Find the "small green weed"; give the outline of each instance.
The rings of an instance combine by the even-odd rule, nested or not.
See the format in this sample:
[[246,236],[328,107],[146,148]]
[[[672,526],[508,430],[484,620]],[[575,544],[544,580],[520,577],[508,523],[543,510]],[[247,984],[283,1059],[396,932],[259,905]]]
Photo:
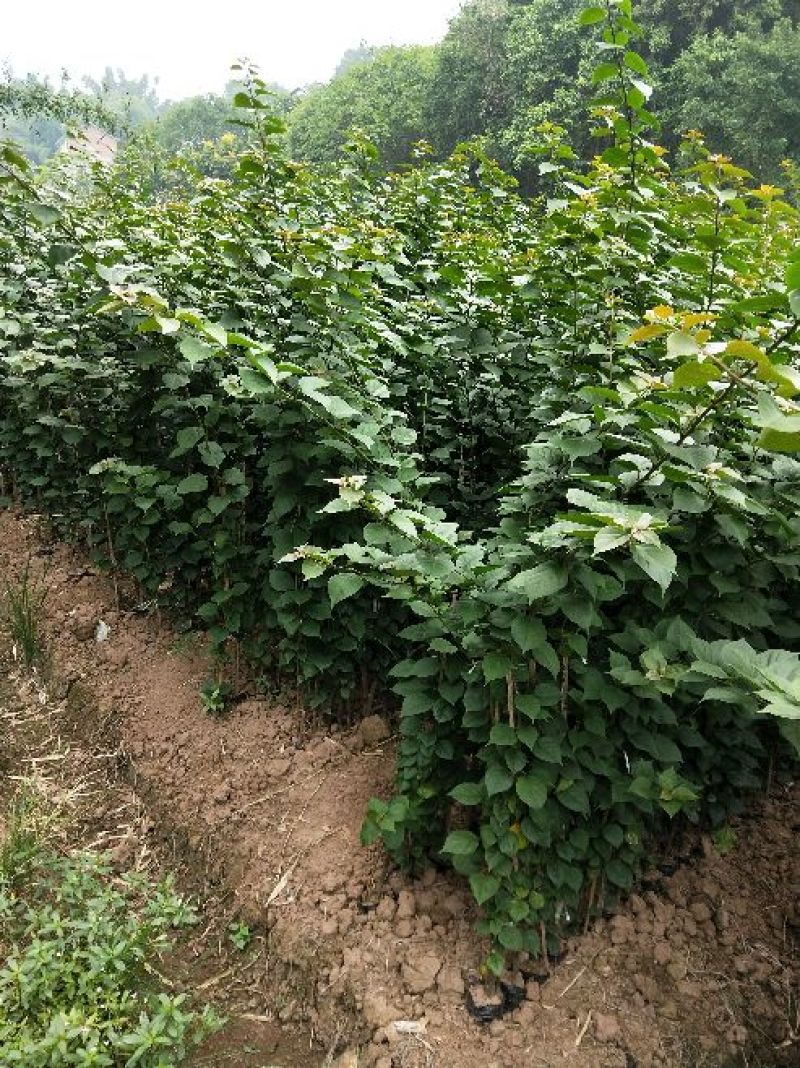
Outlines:
[[29,557],[21,575],[15,584],[6,584],[4,614],[6,623],[12,640],[15,658],[21,660],[27,670],[42,662],[44,648],[41,627],[41,614],[47,594],[46,587],[34,578],[31,573],[31,562]]
[[202,646],[203,640],[203,635],[197,631],[193,630],[184,630],[177,635],[172,643],[171,648],[176,655],[191,655],[199,652]]
[[714,834],[712,839],[714,847],[719,854],[724,856],[732,851],[736,846],[738,841],[738,837],[735,831],[729,825],[725,825],[717,830]]
[[228,708],[229,703],[233,695],[232,687],[228,683],[210,680],[203,684],[200,691],[200,695],[205,711],[211,715],[217,717],[224,715]]
[[13,800],[8,810],[5,834],[0,844],[0,887],[6,882],[10,882],[20,877],[38,852],[37,814],[38,806],[37,796],[33,792],[21,791]]
[[222,1024],[212,1010],[193,1011],[185,994],[163,993],[153,979],[153,961],[170,946],[174,930],[196,921],[192,909],[167,879],[155,886],[142,877],[114,878],[105,858],[85,851],[63,856],[37,844],[35,832],[28,829],[26,812],[18,810],[11,820],[12,832],[6,839],[0,871],[0,1063],[28,1068],[63,1068],[74,1065],[95,1068],[134,1064],[142,1068],[164,1068],[182,1063],[190,1048]]
[[246,923],[240,922],[235,922],[230,925],[228,929],[229,938],[233,946],[241,952],[245,951],[252,941],[253,934],[251,929]]

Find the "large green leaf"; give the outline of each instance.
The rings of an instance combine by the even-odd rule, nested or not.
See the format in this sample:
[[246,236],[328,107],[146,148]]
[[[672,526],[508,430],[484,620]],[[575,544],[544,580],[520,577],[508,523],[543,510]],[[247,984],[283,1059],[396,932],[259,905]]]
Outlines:
[[458,802],[463,805],[471,806],[480,804],[484,796],[484,790],[480,783],[471,782],[461,784],[455,787],[450,791],[450,795]]
[[489,797],[507,791],[513,784],[513,777],[504,766],[498,763],[492,763],[487,768],[485,776],[485,784],[487,793]]
[[517,779],[515,784],[517,793],[521,800],[532,809],[537,810],[542,808],[547,800],[548,792],[547,782],[541,777],[533,775],[529,775]]
[[202,474],[196,473],[188,476],[179,482],[176,488],[178,494],[182,496],[196,493],[205,492],[208,488],[208,477]]
[[544,624],[538,619],[534,619],[527,616],[518,615],[511,621],[511,635],[521,650],[526,653],[535,650],[546,638],[546,630]]
[[472,832],[465,830],[456,830],[449,833],[441,851],[458,856],[469,856],[475,853],[478,848],[479,842],[477,837]]
[[696,388],[705,386],[721,377],[720,371],[709,361],[692,360],[678,366],[673,375],[673,384],[678,388]]
[[508,581],[507,585],[510,590],[521,593],[526,597],[529,603],[551,596],[566,587],[568,577],[566,569],[561,565],[549,563],[542,563],[534,568],[521,572]]
[[482,663],[484,678],[489,682],[505,677],[512,667],[512,661],[508,656],[501,652],[492,652],[484,656]]
[[208,345],[195,336],[187,336],[182,339],[179,345],[180,352],[184,357],[193,367],[207,360],[211,359],[214,355],[214,350]]
[[328,582],[328,590],[331,606],[334,607],[344,600],[353,596],[363,588],[366,580],[363,576],[353,573],[344,572],[332,576]]
[[500,887],[500,880],[491,874],[479,872],[475,872],[470,875],[469,880],[473,894],[478,905],[483,905],[493,897],[494,897]]
[[500,722],[494,724],[491,730],[489,740],[491,744],[499,746],[515,746],[517,743],[517,736],[513,727],[506,723]]
[[656,545],[652,544],[633,544],[631,550],[632,557],[643,571],[664,590],[668,588],[676,574],[677,566],[677,558],[675,552],[668,546],[661,543]]
[[597,6],[588,6],[580,13],[578,21],[579,25],[583,27],[588,27],[604,21],[608,16],[605,8]]
[[43,226],[51,226],[58,220],[61,214],[57,208],[37,201],[29,201],[26,205],[27,209],[34,218]]
[[670,357],[678,357],[693,356],[699,352],[699,344],[693,336],[682,331],[676,331],[668,336],[667,341],[667,352]]

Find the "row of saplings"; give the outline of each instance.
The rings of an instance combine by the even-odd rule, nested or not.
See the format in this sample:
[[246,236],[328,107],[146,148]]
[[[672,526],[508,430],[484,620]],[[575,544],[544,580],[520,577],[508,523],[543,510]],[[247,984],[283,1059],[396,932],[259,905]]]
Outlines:
[[324,707],[372,707],[386,697],[386,674],[401,705],[396,795],[369,806],[363,832],[407,866],[444,858],[468,879],[492,946],[486,967],[501,975],[508,952],[554,956],[562,935],[630,889],[661,834],[679,818],[721,826],[793,757],[800,711],[796,610],[800,428],[798,216],[791,203],[689,137],[681,167],[671,172],[653,138],[646,63],[631,46],[638,32],[627,0],[583,13],[600,38],[593,121],[608,147],[586,169],[576,169],[559,130],[539,130],[543,195],[528,203],[477,149],[388,178],[357,152],[338,176],[293,165],[281,156],[257,80],[236,101],[254,136],[228,177],[197,182],[182,200],[153,198],[129,159],[71,187],[67,175],[36,176],[10,146],[3,147],[2,272],[0,458],[20,498],[50,512],[62,533],[88,541],[105,563],[135,576],[143,594],[208,627],[222,668],[204,698],[218,712],[241,654],[265,677]]

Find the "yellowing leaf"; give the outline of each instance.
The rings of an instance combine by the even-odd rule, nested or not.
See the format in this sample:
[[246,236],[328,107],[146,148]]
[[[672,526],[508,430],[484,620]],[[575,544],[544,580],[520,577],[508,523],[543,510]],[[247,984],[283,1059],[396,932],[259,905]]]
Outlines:
[[690,329],[705,323],[714,321],[714,316],[708,313],[694,312],[687,312],[680,315],[680,321],[683,329]]
[[726,347],[725,354],[732,357],[742,359],[753,360],[759,362],[766,356],[763,350],[751,342],[741,339],[729,341]]
[[652,323],[640,327],[632,331],[628,339],[630,343],[636,343],[649,340],[661,336],[666,333],[668,328],[660,324]]
[[757,376],[760,381],[775,383],[778,387],[777,391],[780,397],[790,398],[800,392],[800,372],[790,365],[774,364],[764,350],[749,341],[741,340],[735,340],[728,343],[724,354],[730,357],[752,361],[757,365]]
[[800,432],[785,432],[766,428],[761,433],[758,444],[762,448],[770,452],[789,453],[795,453],[800,452]]
[[758,199],[769,201],[774,199],[783,195],[784,190],[778,187],[763,184],[756,190],[751,190],[750,195]]

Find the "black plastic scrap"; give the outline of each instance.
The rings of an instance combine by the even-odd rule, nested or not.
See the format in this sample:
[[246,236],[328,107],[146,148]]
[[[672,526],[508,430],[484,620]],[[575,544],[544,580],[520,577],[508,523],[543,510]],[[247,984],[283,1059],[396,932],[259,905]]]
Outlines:
[[499,986],[502,996],[502,1002],[494,1004],[477,1005],[474,1000],[471,987],[468,986],[465,1000],[467,1011],[478,1023],[487,1024],[502,1017],[518,1008],[525,998],[526,988],[500,981]]

